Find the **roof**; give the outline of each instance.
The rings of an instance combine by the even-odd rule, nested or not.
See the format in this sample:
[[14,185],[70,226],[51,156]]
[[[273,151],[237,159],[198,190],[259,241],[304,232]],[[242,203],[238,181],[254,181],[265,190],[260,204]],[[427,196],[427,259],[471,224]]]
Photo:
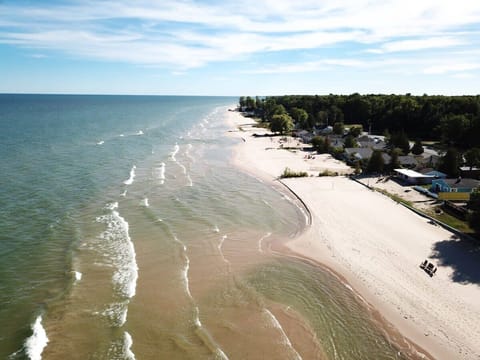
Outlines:
[[471,167],[468,166],[467,166],[460,167],[460,170],[463,171],[480,171],[480,168],[476,167],[469,168]]
[[403,155],[405,156],[398,156],[398,161],[403,165],[417,165],[417,161],[413,156],[407,155]]
[[449,185],[452,188],[468,188],[472,189],[480,186],[480,180],[478,180],[467,178],[462,178],[460,179],[444,179],[445,183]]
[[425,175],[415,171],[408,169],[394,169],[394,171],[410,178],[433,178],[433,176]]
[[447,174],[444,173],[436,170],[432,170],[423,174],[427,175],[432,176],[439,178],[446,178]]
[[[360,159],[366,159],[370,158],[373,152],[370,148],[345,148],[345,152],[349,155],[355,155],[356,157]],[[356,155],[357,153],[359,156]]]

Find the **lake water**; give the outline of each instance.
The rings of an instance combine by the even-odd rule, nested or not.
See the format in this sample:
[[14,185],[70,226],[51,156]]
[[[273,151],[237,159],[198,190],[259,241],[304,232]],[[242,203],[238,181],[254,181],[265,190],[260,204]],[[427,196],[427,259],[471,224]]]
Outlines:
[[289,194],[241,172],[231,165],[232,148],[238,140],[225,136],[229,129],[225,121],[227,109],[235,106],[236,98],[205,97],[15,95],[0,95],[0,163],[2,168],[0,194],[0,358],[15,359],[361,359],[399,359],[409,357],[392,344],[359,298],[332,274],[306,262],[270,252],[271,243],[284,242],[300,233],[305,225],[304,213]]

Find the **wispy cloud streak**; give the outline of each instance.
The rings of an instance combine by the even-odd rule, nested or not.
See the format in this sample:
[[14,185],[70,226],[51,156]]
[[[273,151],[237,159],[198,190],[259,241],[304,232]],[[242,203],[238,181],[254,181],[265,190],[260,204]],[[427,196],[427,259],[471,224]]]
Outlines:
[[[303,50],[315,52],[318,59],[306,61],[299,58],[296,65],[282,64],[284,71],[315,71],[326,67],[358,65],[368,60],[347,60],[353,56],[384,56],[374,59],[373,64],[382,62],[389,53],[425,52],[432,49],[446,55],[453,49],[461,48],[465,51],[479,47],[480,2],[467,0],[379,1],[366,0],[326,1],[309,0],[296,2],[287,0],[204,2],[185,0],[179,1],[165,0],[161,1],[145,0],[133,1],[120,0],[116,1],[71,1],[55,5],[15,4],[0,4],[0,13],[5,14],[0,20],[0,43],[41,51],[56,51],[78,57],[170,68],[178,72],[220,61],[233,61],[262,54]],[[360,49],[357,54],[345,53],[343,61],[329,61],[319,55],[323,50],[344,44],[354,44]],[[423,73],[444,73],[456,68],[431,65]],[[479,62],[472,63],[467,55],[462,61],[473,69]]]

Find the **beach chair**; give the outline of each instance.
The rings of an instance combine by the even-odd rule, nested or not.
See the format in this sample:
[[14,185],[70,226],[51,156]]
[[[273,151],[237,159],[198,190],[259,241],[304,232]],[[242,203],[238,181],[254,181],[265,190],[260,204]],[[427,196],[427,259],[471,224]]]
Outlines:
[[425,260],[420,264],[420,268],[423,269],[425,269],[427,265],[428,261],[426,260]]
[[433,277],[433,276],[437,270],[437,266],[436,268],[433,263],[428,263],[428,264],[425,269],[425,271],[431,276],[429,277]]

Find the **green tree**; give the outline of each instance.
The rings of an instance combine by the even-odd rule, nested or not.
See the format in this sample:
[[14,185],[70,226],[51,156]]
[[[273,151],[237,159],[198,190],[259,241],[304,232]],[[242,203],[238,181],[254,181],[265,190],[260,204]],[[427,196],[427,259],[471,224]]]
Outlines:
[[441,159],[440,163],[439,170],[445,173],[450,176],[456,177],[459,173],[459,155],[458,151],[454,148],[449,148],[446,153]]
[[410,145],[409,140],[407,136],[404,131],[399,131],[401,132],[393,133],[391,134],[389,140],[388,144],[390,148],[400,148],[405,156],[406,155],[410,152]]
[[330,151],[330,142],[328,138],[325,138],[321,136],[316,136],[312,138],[312,145],[314,149],[315,150],[319,153],[326,153]]
[[352,126],[349,131],[349,135],[353,136],[355,138],[359,136],[362,132],[362,127],[360,126]]
[[372,173],[382,173],[384,169],[384,161],[382,151],[374,150],[368,162],[367,167],[367,172]]
[[308,119],[308,114],[305,110],[300,108],[295,107],[290,110],[290,113],[296,124],[297,124],[303,129],[309,128],[309,125],[307,121]]
[[344,131],[344,123],[342,122],[335,122],[333,126],[333,133],[339,135],[343,135]]
[[417,155],[421,155],[424,151],[424,149],[420,140],[418,139],[417,139],[414,144],[411,150],[412,154]]
[[465,157],[466,165],[470,167],[471,170],[474,167],[480,167],[480,148],[472,148],[465,152],[464,157]]
[[357,144],[353,136],[351,135],[349,135],[345,137],[344,143],[344,147],[347,148],[352,148],[357,147]]
[[452,145],[454,144],[461,145],[464,138],[468,130],[469,122],[465,115],[456,115],[450,114],[443,117],[441,121],[439,126],[441,130],[442,135],[442,139],[445,144]]
[[246,106],[246,98],[244,96],[240,96],[239,100],[239,104],[241,108],[242,107]]
[[401,167],[401,165],[399,161],[399,156],[401,152],[402,151],[398,148],[395,148],[391,150],[390,155],[391,157],[389,165],[389,170],[392,171]]
[[273,115],[272,119],[270,123],[270,130],[275,133],[280,132],[278,133],[283,134],[289,132],[293,129],[293,123],[292,119],[289,115],[284,113],[284,114],[277,115]]
[[468,216],[468,221],[470,226],[476,233],[480,233],[480,189],[475,190],[470,196],[470,199],[467,205],[468,209],[469,207],[470,212]]
[[256,107],[255,99],[249,96],[247,96],[247,98],[245,100],[245,104],[247,108],[247,110],[254,110]]

